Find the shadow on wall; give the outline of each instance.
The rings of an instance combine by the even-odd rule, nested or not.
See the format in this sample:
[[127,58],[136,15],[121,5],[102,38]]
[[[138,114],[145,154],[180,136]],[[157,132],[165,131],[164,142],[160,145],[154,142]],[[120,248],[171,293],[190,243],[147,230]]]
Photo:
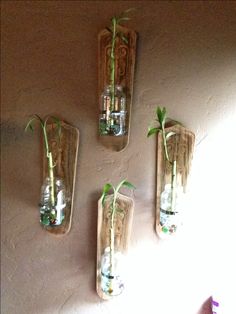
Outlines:
[[97,249],[97,228],[98,208],[98,201],[101,196],[101,192],[97,191],[90,194],[90,204],[88,208],[89,208],[90,212],[88,216],[89,216],[88,229],[87,227],[88,233],[87,237],[88,239],[88,243],[92,244],[91,245],[90,247],[92,248],[91,252],[89,252],[94,261],[96,261]]
[[41,170],[42,164],[40,146],[41,145],[38,132],[36,129],[34,134],[27,134],[23,131],[25,126],[19,125],[13,121],[5,120],[1,122],[1,137],[2,159],[2,175],[4,179],[3,191],[5,200],[13,199],[16,201],[24,202],[27,206],[35,206],[35,199],[39,199],[42,176]]

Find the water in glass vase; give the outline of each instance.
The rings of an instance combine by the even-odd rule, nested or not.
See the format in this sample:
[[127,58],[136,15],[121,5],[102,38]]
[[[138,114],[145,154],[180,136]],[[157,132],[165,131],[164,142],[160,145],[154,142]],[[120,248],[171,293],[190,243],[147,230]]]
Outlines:
[[61,178],[54,178],[53,182],[48,176],[44,182],[41,189],[41,198],[39,206],[40,212],[40,221],[42,225],[49,226],[57,226],[61,225],[64,219],[65,215],[64,211],[66,206],[66,195],[64,183]]
[[110,296],[116,296],[122,293],[122,292],[124,288],[124,284],[122,278],[123,259],[123,255],[119,252],[114,253],[113,262],[113,264],[111,268],[111,263],[110,248],[108,247],[104,250],[104,254],[102,255],[101,262],[101,288],[104,293]]
[[124,92],[122,86],[118,85],[115,86],[115,93],[113,98],[112,95],[112,89],[110,85],[105,87],[104,91],[101,96],[101,103],[99,119],[99,131],[100,135],[105,135],[122,136],[126,134],[126,113],[127,115],[126,106],[126,97]]
[[[177,230],[181,223],[181,217],[180,213],[181,209],[181,206],[183,206],[183,192],[181,187],[177,188],[174,194],[173,195],[173,191],[171,188],[171,184],[166,184],[164,190],[161,194],[160,213],[160,236],[163,237],[175,234]],[[174,196],[174,202],[172,199]]]

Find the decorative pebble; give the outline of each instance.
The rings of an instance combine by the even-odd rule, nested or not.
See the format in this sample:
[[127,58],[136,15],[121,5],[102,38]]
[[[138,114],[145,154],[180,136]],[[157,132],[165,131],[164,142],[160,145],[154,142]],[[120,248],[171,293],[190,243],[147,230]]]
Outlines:
[[166,233],[170,230],[166,227],[164,226],[163,225],[162,230],[165,234]]

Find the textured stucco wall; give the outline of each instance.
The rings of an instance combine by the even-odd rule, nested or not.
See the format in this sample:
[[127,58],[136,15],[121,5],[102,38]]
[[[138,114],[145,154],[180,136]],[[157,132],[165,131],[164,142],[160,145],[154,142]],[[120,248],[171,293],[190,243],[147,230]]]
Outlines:
[[[2,1],[2,63],[1,67],[2,83],[2,233],[1,237],[2,289],[1,305],[3,314],[74,314],[125,313],[196,314],[201,305],[216,288],[220,295],[224,308],[223,314],[233,314],[233,288],[235,284],[235,261],[233,256],[235,245],[235,170],[236,150],[235,146],[236,122],[236,2],[217,2],[100,1]],[[99,144],[97,136],[97,34],[108,22],[111,16],[131,7],[137,7],[136,13],[128,25],[139,33],[134,89],[134,96],[129,147],[122,153],[111,152]],[[25,134],[23,130],[29,115],[35,113],[42,115],[57,114],[80,129],[81,135],[77,172],[74,217],[71,231],[66,237],[56,238],[42,230],[38,222],[38,202],[42,169],[40,151],[39,134]],[[182,122],[196,134],[196,145],[189,191],[189,207],[182,239],[169,242],[159,242],[154,231],[155,193],[155,138],[146,139],[147,127],[154,117],[156,105],[165,105],[171,117]],[[127,178],[136,185],[135,198],[136,203],[130,253],[130,275],[125,293],[114,301],[102,302],[97,295],[95,289],[97,200],[104,182],[111,181],[115,184],[122,178]]]

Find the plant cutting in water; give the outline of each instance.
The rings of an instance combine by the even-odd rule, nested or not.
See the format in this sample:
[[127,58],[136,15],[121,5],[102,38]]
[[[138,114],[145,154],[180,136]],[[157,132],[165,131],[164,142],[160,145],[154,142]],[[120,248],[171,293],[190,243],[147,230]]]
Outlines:
[[[57,139],[60,146],[61,128],[61,122],[57,117],[53,116],[48,116],[43,120],[39,115],[35,114],[30,118],[25,128],[25,132],[29,129],[34,132],[34,122],[38,121],[42,129],[45,149],[46,159],[47,157],[48,177],[49,175],[48,182],[49,186],[48,207],[41,216],[41,220],[42,224],[47,225],[56,225],[56,217],[57,217],[55,209],[56,209],[57,201],[56,188],[57,190],[56,179],[54,173],[54,169],[55,165],[50,147],[49,148],[49,143],[47,131],[47,124],[49,119],[52,119],[56,123],[57,129]],[[40,206],[44,206],[41,203]]]
[[[154,134],[160,133],[162,137],[162,143],[164,152],[164,156],[166,161],[170,166],[171,170],[171,174],[170,195],[171,202],[170,204],[170,208],[167,210],[171,213],[168,214],[175,214],[176,209],[177,179],[176,181],[177,171],[177,165],[176,156],[173,156],[172,161],[170,158],[170,154],[168,150],[167,142],[171,137],[176,136],[176,133],[172,131],[166,132],[166,123],[171,121],[176,123],[177,124],[181,124],[177,122],[178,121],[168,119],[168,121],[167,122],[166,108],[157,107],[156,113],[157,117],[156,121],[159,123],[159,127],[151,127],[148,129],[148,133],[147,135],[148,137]],[[165,226],[162,228],[163,232],[167,232],[169,231]]]
[[133,9],[129,9],[117,16],[112,17],[111,22],[111,26],[106,28],[111,34],[111,47],[109,53],[109,67],[110,71],[109,76],[109,86],[105,87],[102,99],[103,114],[105,114],[100,121],[100,134],[103,135],[107,134],[114,135],[124,135],[125,131],[123,126],[125,118],[125,106],[126,98],[122,86],[117,85],[116,78],[117,77],[116,70],[118,66],[117,63],[116,52],[117,42],[119,38],[125,45],[128,45],[128,39],[122,31],[121,27],[121,23],[129,20],[130,18],[126,16]]
[[106,292],[111,295],[113,294],[114,290],[113,283],[115,268],[114,262],[115,250],[114,244],[115,240],[115,218],[117,214],[123,212],[123,209],[119,208],[119,205],[117,201],[119,190],[123,187],[130,189],[135,189],[135,187],[129,182],[125,180],[122,180],[115,188],[112,184],[108,183],[104,184],[101,200],[103,208],[109,191],[111,190],[113,192],[112,194],[112,198],[110,202],[109,211],[110,211],[109,220],[109,252],[108,250],[109,258],[109,268],[108,270],[109,274],[104,274],[108,279],[109,280],[107,290]]

